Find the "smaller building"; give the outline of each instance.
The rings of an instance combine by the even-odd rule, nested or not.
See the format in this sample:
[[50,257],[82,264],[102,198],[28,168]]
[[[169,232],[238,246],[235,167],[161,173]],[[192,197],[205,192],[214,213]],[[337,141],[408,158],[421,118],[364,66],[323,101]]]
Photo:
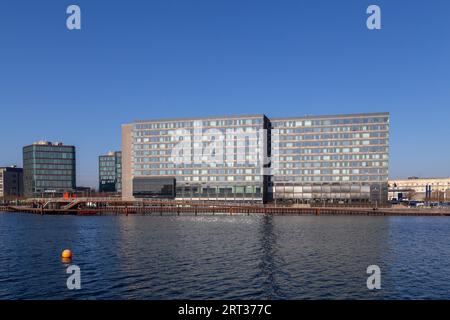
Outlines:
[[24,184],[24,194],[27,198],[36,197],[60,197],[67,193],[74,193],[76,186],[76,152],[74,146],[68,146],[58,142],[54,143],[43,141],[39,141],[23,148]]
[[433,201],[444,202],[450,201],[450,178],[424,178],[413,177],[406,179],[389,180],[389,200],[395,200]]
[[23,169],[13,166],[11,167],[0,167],[0,198],[4,199],[19,198],[23,196]]
[[71,195],[73,198],[74,196],[78,197],[91,197],[93,193],[94,195],[94,190],[90,187],[77,186],[74,194]]
[[99,193],[122,193],[122,154],[121,150],[116,152],[110,152],[106,155],[99,156]]

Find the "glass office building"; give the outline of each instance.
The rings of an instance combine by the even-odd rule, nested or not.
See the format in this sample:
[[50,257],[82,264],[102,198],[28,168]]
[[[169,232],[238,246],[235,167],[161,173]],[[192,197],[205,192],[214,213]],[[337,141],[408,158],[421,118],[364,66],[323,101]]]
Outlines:
[[0,167],[0,198],[6,199],[11,198],[18,198],[23,196],[23,169],[14,166],[9,167]]
[[[122,126],[123,176],[123,198],[148,198],[167,197],[173,188],[173,198],[191,200],[221,200],[265,202],[270,201],[297,203],[380,203],[387,201],[389,118],[389,113],[366,114],[268,119],[265,115],[139,121]],[[146,186],[152,190],[145,191]]]
[[42,141],[23,147],[23,158],[24,192],[26,197],[47,197],[62,196],[67,192],[74,192],[76,188],[76,164],[75,147],[63,145],[62,143],[53,143]]
[[[267,183],[260,164],[262,160],[265,140],[264,134],[269,120],[263,115],[253,115],[249,116],[241,116],[140,121],[122,127],[123,175],[123,197],[128,198],[146,198],[171,197],[169,190],[175,190],[172,197],[177,199],[196,200],[265,201]],[[145,193],[144,186],[148,186],[149,190]]]
[[299,203],[383,203],[387,201],[387,191],[389,155],[388,143],[389,135],[389,113],[384,113],[368,114],[346,115],[271,119],[272,166],[271,189],[272,193],[271,197],[275,200]]
[[121,176],[122,154],[119,150],[118,152],[110,152],[106,155],[99,156],[99,192],[106,193],[121,193]]

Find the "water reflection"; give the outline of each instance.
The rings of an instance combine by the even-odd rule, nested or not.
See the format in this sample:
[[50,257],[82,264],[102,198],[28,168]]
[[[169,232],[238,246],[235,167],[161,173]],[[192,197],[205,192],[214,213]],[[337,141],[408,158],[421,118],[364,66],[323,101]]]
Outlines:
[[258,266],[260,270],[262,283],[261,285],[266,299],[275,299],[281,296],[279,285],[277,282],[276,273],[280,269],[282,262],[279,256],[277,240],[277,236],[274,230],[274,217],[270,215],[265,215],[261,218],[259,230],[259,242],[261,250],[260,262]]

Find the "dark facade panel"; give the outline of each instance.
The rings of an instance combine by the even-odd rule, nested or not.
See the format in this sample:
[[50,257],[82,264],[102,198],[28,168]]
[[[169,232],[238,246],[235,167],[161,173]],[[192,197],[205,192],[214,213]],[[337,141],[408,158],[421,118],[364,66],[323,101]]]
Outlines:
[[176,182],[175,178],[151,177],[137,177],[133,179],[133,196],[137,198],[167,198],[171,199],[175,198]]
[[0,197],[3,198],[14,197],[12,198],[23,197],[23,169],[14,167],[4,167],[0,169]]

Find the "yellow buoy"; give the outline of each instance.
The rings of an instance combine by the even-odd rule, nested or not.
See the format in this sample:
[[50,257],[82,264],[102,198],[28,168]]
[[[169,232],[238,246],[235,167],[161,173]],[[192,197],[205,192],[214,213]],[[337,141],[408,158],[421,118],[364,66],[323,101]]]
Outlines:
[[67,249],[63,251],[61,255],[61,257],[65,259],[69,259],[72,258],[72,254],[71,250]]

